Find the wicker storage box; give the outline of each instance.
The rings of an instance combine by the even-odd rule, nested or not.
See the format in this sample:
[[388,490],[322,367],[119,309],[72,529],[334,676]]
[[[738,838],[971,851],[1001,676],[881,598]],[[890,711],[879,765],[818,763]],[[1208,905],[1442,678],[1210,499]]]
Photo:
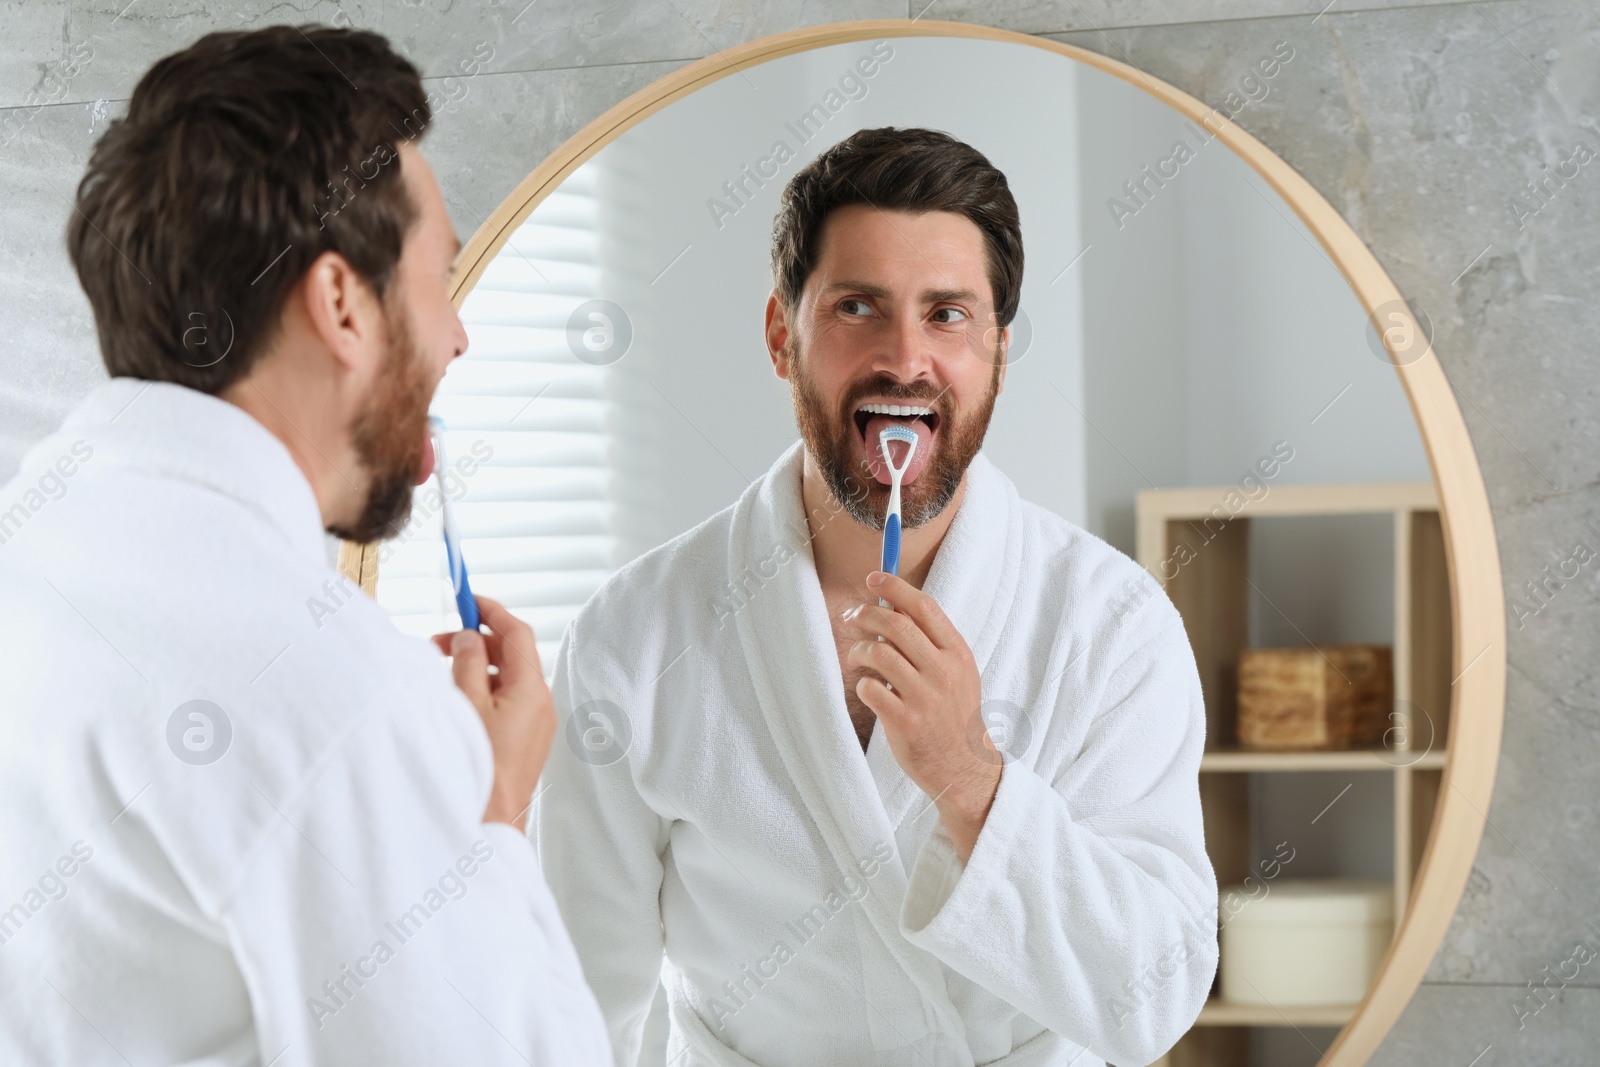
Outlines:
[[1394,701],[1391,648],[1380,645],[1337,645],[1318,648],[1246,649],[1240,653],[1237,734],[1241,748],[1260,750],[1313,750],[1375,747],[1382,743]]

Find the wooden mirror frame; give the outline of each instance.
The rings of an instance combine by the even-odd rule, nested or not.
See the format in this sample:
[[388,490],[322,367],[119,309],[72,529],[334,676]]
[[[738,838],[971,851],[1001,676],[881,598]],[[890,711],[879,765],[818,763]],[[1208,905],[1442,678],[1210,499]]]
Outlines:
[[[1417,990],[1457,908],[1481,838],[1495,778],[1503,725],[1506,655],[1501,571],[1488,497],[1467,429],[1429,338],[1426,352],[1396,368],[1419,428],[1432,469],[1443,529],[1452,606],[1452,676],[1447,755],[1434,818],[1404,918],[1368,991],[1323,1060],[1331,1067],[1358,1067],[1370,1058]],[[655,112],[721,78],[779,57],[833,45],[880,38],[955,37],[1012,43],[1046,50],[1113,75],[1150,94],[1204,128],[1251,166],[1293,209],[1348,280],[1381,338],[1377,310],[1404,299],[1369,249],[1327,200],[1288,164],[1218,110],[1137,68],[1088,50],[1020,33],[956,22],[891,19],[824,24],[765,37],[689,64],[624,99],[580,130],[531,172],[481,225],[463,250],[453,300],[458,310],[494,256],[545,197],[609,142]],[[378,545],[342,545],[339,569],[375,595]]]

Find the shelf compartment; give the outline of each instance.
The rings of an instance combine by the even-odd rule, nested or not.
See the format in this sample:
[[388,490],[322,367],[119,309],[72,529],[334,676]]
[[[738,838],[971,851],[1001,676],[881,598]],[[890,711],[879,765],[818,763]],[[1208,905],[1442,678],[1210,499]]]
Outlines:
[[[1392,772],[1392,874],[1395,890],[1395,930],[1403,921],[1413,881],[1426,852],[1447,759],[1452,635],[1447,562],[1435,488],[1431,483],[1387,483],[1367,485],[1284,485],[1232,512],[1219,504],[1238,495],[1234,486],[1143,490],[1136,495],[1137,560],[1156,577],[1184,620],[1203,689],[1207,731],[1198,784],[1207,847],[1219,886],[1236,883],[1252,872],[1251,773]],[[1236,734],[1238,653],[1250,643],[1252,518],[1386,515],[1392,523],[1392,552],[1385,548],[1373,565],[1392,569],[1393,647],[1395,718],[1380,749],[1268,752],[1241,749]],[[1255,1047],[1282,1028],[1343,1028],[1355,1014],[1355,1004],[1280,1008],[1222,1002],[1217,982],[1196,1023],[1159,1063],[1161,1067],[1241,1067],[1269,1054]],[[1258,532],[1259,553],[1275,543],[1264,522]]]

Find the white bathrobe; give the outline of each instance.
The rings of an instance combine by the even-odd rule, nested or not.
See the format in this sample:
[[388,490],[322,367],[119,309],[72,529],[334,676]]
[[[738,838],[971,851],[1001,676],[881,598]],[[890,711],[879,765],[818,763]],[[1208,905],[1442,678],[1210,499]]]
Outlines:
[[[967,641],[979,666],[990,734],[1009,753],[987,821],[964,868],[935,808],[895,762],[878,725],[864,755],[847,715],[841,672],[811,552],[801,496],[802,446],[797,442],[729,508],[620,570],[568,629],[553,676],[556,707],[565,720],[534,815],[539,859],[606,1017],[618,1065],[633,1066],[658,973],[667,986],[672,1067],[1060,1065],[1138,1067],[1157,1059],[1193,1023],[1211,987],[1217,962],[1217,883],[1204,846],[1198,784],[1205,720],[1197,669],[1179,615],[1149,574],[1100,539],[1030,503],[982,453],[970,465],[968,489],[924,584]],[[821,510],[813,522],[854,520]]]
[[511,826],[481,822],[492,779],[491,749],[480,721],[431,644],[398,633],[381,608],[328,567],[320,514],[310,486],[283,444],[240,408],[193,390],[117,377],[97,387],[54,434],[32,448],[0,499],[0,1065],[400,1065],[475,1064],[594,1065],[611,1062],[602,1020],[525,837]]

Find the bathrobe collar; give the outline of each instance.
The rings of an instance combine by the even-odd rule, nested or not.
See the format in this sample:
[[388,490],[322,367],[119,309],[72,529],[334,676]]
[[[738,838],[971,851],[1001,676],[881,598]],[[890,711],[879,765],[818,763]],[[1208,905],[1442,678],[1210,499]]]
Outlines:
[[53,449],[55,438],[84,439],[94,448],[95,468],[119,465],[158,477],[178,479],[213,489],[245,505],[284,537],[295,553],[322,565],[328,563],[322,516],[311,485],[284,444],[244,409],[220,398],[174,383],[115,377],[98,385],[64,420],[59,430],[36,448]]
[[[736,626],[762,712],[792,779],[841,870],[849,873],[882,842],[895,846],[896,829],[905,818],[938,819],[926,796],[900,769],[876,725],[866,761],[848,715],[834,640],[815,567],[801,489],[804,448],[797,440],[737,502],[731,526],[729,570],[731,578],[763,558],[785,561],[736,615]],[[1000,638],[1003,625],[1016,596],[1022,546],[1021,504],[1013,484],[980,453],[968,467],[966,494],[936,554],[924,590],[935,598],[971,647],[981,675]],[[910,946],[899,930],[898,918],[913,857],[898,857],[873,879],[873,890],[860,901],[872,926],[939,1015],[945,1032],[963,1048],[964,1027],[948,996],[940,966],[933,957]]]

